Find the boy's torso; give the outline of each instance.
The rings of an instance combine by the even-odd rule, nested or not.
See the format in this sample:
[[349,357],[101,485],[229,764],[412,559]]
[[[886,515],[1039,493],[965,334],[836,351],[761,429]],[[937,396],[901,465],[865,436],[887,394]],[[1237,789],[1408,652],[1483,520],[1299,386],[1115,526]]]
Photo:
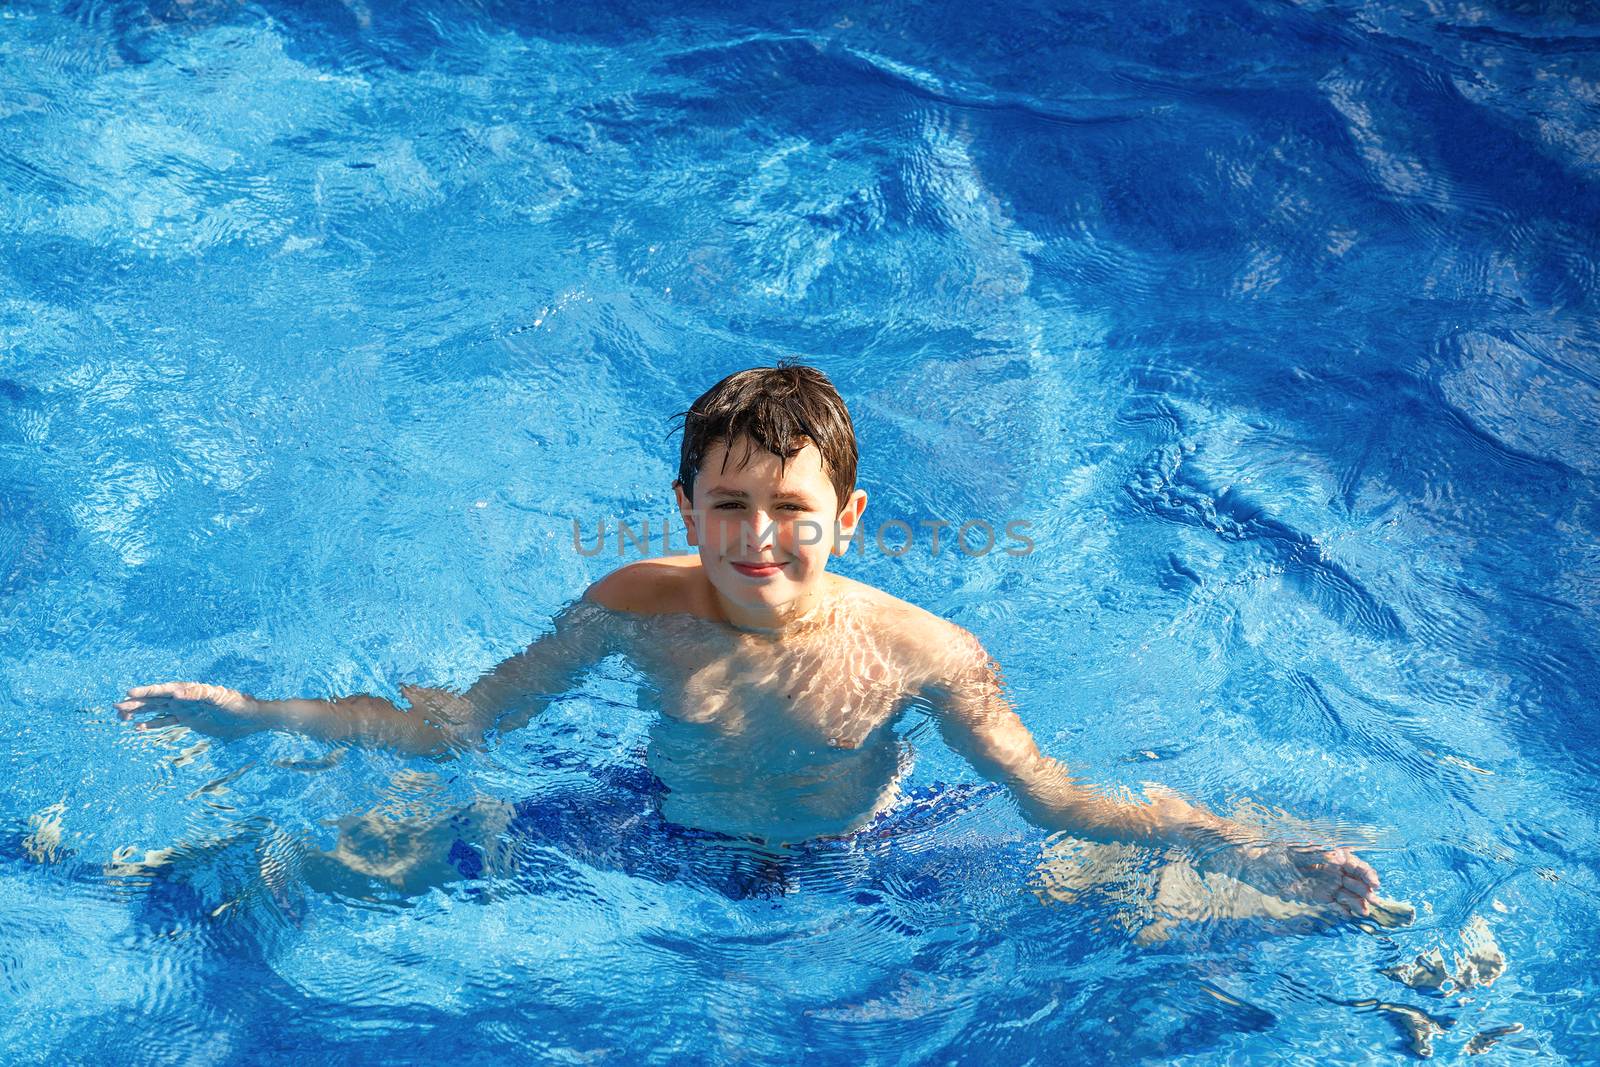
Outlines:
[[851,832],[893,799],[903,748],[892,727],[901,712],[938,673],[941,637],[957,628],[873,588],[831,575],[825,602],[807,624],[778,636],[737,630],[715,617],[700,585],[705,579],[691,565],[674,561],[642,575],[644,587],[610,599],[640,618],[630,627],[624,650],[646,677],[640,701],[659,713],[649,748],[650,767],[668,788],[662,812],[671,821],[775,842]]

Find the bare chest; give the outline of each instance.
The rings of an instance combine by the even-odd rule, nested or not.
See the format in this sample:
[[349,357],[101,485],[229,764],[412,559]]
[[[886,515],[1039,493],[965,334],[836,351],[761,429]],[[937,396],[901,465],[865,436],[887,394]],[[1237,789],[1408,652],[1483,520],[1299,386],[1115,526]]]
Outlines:
[[893,717],[908,695],[900,672],[870,647],[837,645],[778,647],[735,637],[713,649],[676,650],[660,658],[657,683],[662,712],[681,722],[707,725],[730,740],[849,749],[860,747],[867,737]]

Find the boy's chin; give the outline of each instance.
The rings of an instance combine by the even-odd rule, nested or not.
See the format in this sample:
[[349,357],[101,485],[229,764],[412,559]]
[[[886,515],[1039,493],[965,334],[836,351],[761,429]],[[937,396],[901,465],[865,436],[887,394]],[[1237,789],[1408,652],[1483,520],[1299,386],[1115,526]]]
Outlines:
[[802,583],[784,579],[756,584],[743,581],[736,573],[726,580],[714,583],[723,597],[732,602],[769,608],[778,608],[803,598],[812,591],[816,583]]
[[720,591],[725,598],[733,602],[747,605],[773,608],[780,607],[802,596],[802,591],[792,583],[774,584],[759,586],[721,587]]

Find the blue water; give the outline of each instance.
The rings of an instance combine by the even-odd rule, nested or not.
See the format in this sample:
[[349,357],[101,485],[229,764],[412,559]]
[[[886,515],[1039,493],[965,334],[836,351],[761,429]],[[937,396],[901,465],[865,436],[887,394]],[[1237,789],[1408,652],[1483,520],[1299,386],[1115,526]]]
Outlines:
[[[1399,1008],[1427,1013],[1435,1059],[1600,1062],[1599,937],[1600,448],[1600,18],[1589,4],[1164,2],[993,8],[955,4],[598,7],[363,0],[321,5],[23,0],[0,8],[0,760],[0,1048],[15,1063],[476,1062],[1378,1062],[1419,1055]],[[191,677],[278,697],[462,685],[527,642],[617,558],[573,551],[573,518],[669,516],[673,414],[725,372],[792,354],[828,371],[854,410],[874,519],[1031,521],[1031,555],[869,554],[840,568],[961,623],[989,645],[1043,748],[1111,787],[1161,781],[1223,811],[1250,799],[1369,841],[1387,893],[1419,906],[1411,928],[1287,934],[1247,922],[1196,922],[1155,946],[1136,945],[1110,896],[1046,905],[1032,889],[1043,837],[923,728],[908,724],[909,789],[971,799],[932,809],[900,838],[818,858],[772,892],[732,893],[528,844],[509,873],[400,889],[379,877],[326,889],[311,874],[352,814],[404,825],[482,802],[606,810],[605,782],[638,766],[647,725],[628,666],[611,662],[525,730],[450,765],[274,734],[221,743],[174,731],[134,734],[109,709],[128,685]],[[1416,990],[1383,973],[1438,948],[1448,964],[1487,929],[1507,963],[1490,986]]]

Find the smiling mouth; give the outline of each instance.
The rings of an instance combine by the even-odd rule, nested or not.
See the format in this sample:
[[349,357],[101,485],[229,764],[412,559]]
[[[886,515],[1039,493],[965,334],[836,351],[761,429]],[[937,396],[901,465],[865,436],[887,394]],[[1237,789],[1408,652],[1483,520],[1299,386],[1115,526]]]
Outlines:
[[776,575],[783,570],[783,564],[774,562],[754,564],[735,562],[731,564],[735,570],[744,575],[751,577],[766,577]]

